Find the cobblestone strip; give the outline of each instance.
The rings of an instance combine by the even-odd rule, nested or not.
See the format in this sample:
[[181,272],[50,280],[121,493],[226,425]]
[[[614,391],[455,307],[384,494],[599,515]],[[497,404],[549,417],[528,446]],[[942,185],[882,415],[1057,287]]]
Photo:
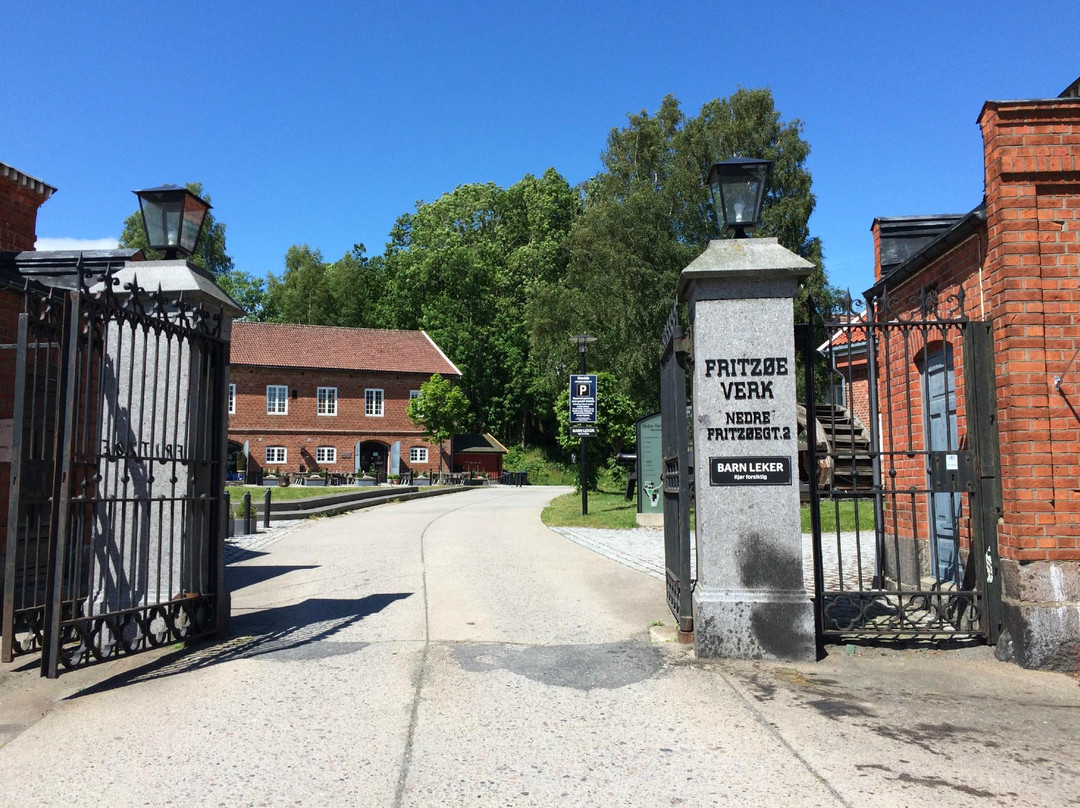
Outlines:
[[663,530],[654,528],[639,528],[624,530],[611,530],[592,528],[568,527],[556,527],[554,531],[579,544],[625,565],[643,572],[661,581],[665,580],[664,543]]
[[286,520],[278,523],[269,529],[252,534],[232,537],[226,540],[224,553],[226,565],[245,558],[248,553],[260,550],[291,534],[296,532],[302,528],[307,520]]
[[[555,527],[554,531],[583,546],[630,567],[646,573],[659,580],[665,580],[664,538],[662,528],[639,528],[620,530],[574,527]],[[833,534],[823,536],[823,563],[826,589],[838,589],[840,584],[837,536]],[[857,535],[853,533],[842,533],[839,540],[839,550],[844,556],[845,588],[858,588],[858,576],[855,568]],[[803,564],[804,586],[809,593],[814,591],[813,573],[812,534],[803,534]],[[862,551],[863,582],[866,586],[873,575],[875,560],[872,543],[868,549],[868,537],[864,533]],[[694,543],[694,536],[691,536],[692,577],[696,577]]]

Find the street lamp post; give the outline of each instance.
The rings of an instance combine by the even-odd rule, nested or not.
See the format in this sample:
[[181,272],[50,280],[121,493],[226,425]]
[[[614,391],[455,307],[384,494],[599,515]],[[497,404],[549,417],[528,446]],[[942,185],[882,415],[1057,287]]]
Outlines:
[[[588,512],[587,479],[587,438],[583,434],[580,438],[580,475],[582,498],[582,516],[586,516]],[[588,344],[597,341],[595,337],[583,333],[570,338],[571,342],[577,345],[579,353],[579,374],[583,376],[586,374],[586,353]]]

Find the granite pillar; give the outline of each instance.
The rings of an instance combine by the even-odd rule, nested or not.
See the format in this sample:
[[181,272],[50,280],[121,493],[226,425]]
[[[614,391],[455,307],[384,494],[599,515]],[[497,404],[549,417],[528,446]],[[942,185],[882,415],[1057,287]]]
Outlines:
[[697,582],[693,598],[695,647],[699,657],[793,660],[815,660],[816,643],[812,604],[804,587],[799,495],[793,300],[801,279],[811,272],[813,265],[769,239],[716,240],[680,274],[677,295],[688,304],[693,336],[693,440],[695,453]]

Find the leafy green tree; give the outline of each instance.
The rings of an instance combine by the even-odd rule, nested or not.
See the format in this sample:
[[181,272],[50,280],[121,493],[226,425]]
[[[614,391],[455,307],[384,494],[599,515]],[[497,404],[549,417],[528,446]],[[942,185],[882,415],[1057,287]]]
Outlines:
[[[233,270],[234,266],[232,258],[226,253],[226,225],[214,218],[212,211],[208,211],[193,254],[189,260],[196,265],[212,274],[216,278]],[[161,254],[149,248],[147,236],[140,211],[136,210],[124,220],[124,225],[119,241],[121,247],[142,249],[148,260],[157,260],[163,258]],[[210,194],[204,192],[202,184],[198,182],[185,183],[187,189],[210,204],[211,200]]]
[[568,254],[564,246],[578,201],[571,187],[551,168],[540,178],[529,176],[505,191],[492,183],[461,186],[433,202],[418,204],[416,211],[397,220],[381,267],[384,281],[380,316],[385,327],[425,329],[462,370],[461,388],[473,403],[472,427],[492,432],[505,441],[525,442],[527,434],[551,430],[550,395],[535,375],[543,370],[531,360],[530,327],[527,320],[528,301],[537,288],[557,282],[564,273]]
[[386,276],[381,255],[370,259],[366,254],[363,243],[354,245],[353,249],[337,261],[327,266],[327,282],[333,303],[335,326],[379,328],[385,327],[386,316],[384,299],[386,283]]
[[280,280],[271,276],[268,280],[267,296],[276,319],[282,322],[316,325],[336,325],[336,313],[326,265],[320,251],[305,245],[292,245],[285,255],[285,274]]
[[264,321],[273,319],[273,311],[269,304],[267,296],[267,279],[261,279],[235,268],[216,277],[217,284],[245,310],[246,314],[243,319],[254,321]]
[[566,336],[584,330],[599,337],[589,354],[616,376],[620,386],[643,411],[656,410],[659,398],[658,370],[661,330],[670,311],[679,272],[702,251],[710,239],[722,237],[705,182],[711,164],[733,156],[764,157],[775,161],[761,223],[754,236],[775,236],[786,247],[816,264],[817,269],[800,294],[800,306],[809,292],[822,296],[827,293],[820,240],[810,235],[808,221],[814,206],[810,175],[805,165],[810,147],[802,137],[802,122],[781,120],[769,89],[740,89],[730,97],[706,102],[696,117],[686,117],[674,96],[665,97],[655,115],[644,111],[629,117],[628,126],[610,131],[601,172],[582,185],[583,210],[574,223],[569,243],[570,259],[564,278],[538,292],[531,304],[533,348],[541,364],[549,368],[568,367],[574,358]]
[[[613,466],[615,455],[636,444],[635,424],[640,412],[628,397],[619,391],[619,386],[614,376],[606,371],[597,374],[597,437],[588,438],[587,450],[588,454],[587,483],[591,491],[596,489],[599,470],[602,465]],[[558,425],[558,443],[567,454],[578,451],[581,439],[571,434],[569,418],[569,375],[564,380],[563,388],[556,400],[555,409]],[[576,470],[578,490],[581,485],[579,465]]]
[[435,374],[420,386],[420,397],[410,400],[407,413],[411,421],[421,430],[427,440],[439,446],[439,474],[443,469],[443,445],[445,441],[464,430],[469,410],[469,402],[462,390],[440,375]]

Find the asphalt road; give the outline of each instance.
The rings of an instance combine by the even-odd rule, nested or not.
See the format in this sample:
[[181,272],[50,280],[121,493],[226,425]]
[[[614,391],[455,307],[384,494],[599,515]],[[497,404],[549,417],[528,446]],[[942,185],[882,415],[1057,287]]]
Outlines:
[[695,661],[687,647],[671,642],[662,582],[566,539],[541,525],[538,513],[557,489],[495,487],[309,521],[229,566],[234,615],[227,640],[109,663],[47,682],[27,666],[0,674],[0,805],[654,806],[658,805],[793,806],[1080,806],[1080,682],[1065,675],[1029,672],[994,660],[987,649],[894,652],[836,649],[825,661],[809,665]]

